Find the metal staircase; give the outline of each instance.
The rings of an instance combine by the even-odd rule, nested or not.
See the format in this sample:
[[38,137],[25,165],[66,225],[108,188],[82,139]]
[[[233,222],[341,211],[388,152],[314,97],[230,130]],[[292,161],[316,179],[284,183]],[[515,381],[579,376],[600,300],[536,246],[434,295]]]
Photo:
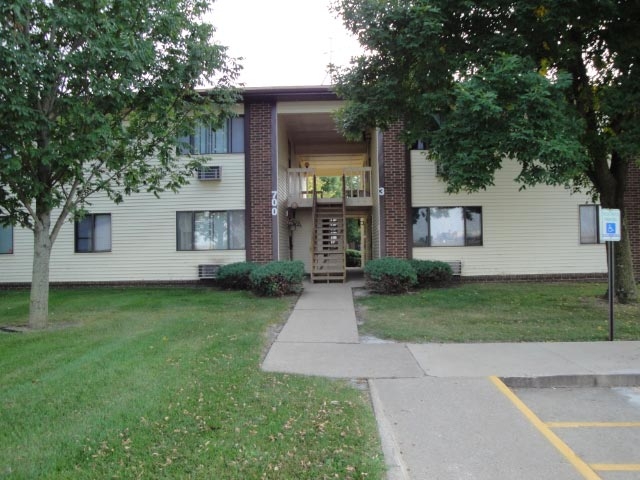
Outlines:
[[344,282],[346,278],[345,247],[346,243],[346,216],[344,198],[324,199],[320,204],[315,194],[314,196],[313,211],[314,231],[311,248],[312,258],[311,282]]

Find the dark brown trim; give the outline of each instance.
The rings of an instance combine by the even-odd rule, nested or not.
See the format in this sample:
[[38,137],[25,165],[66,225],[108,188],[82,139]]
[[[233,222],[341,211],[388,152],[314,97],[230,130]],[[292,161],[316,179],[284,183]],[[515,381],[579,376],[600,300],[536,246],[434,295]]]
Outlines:
[[278,148],[277,109],[276,104],[271,104],[271,178],[272,196],[275,191],[276,195],[278,206],[276,207],[278,210],[277,215],[272,215],[272,260],[279,260],[279,230],[280,200],[277,196],[279,192],[278,185]]
[[411,180],[412,176],[411,165],[411,152],[408,146],[405,145],[405,182],[406,204],[406,224],[407,226],[406,231],[407,259],[413,259],[413,232],[412,197]]
[[250,129],[251,121],[251,111],[245,104],[244,115],[244,124],[245,130],[244,134],[245,152],[245,170],[244,174],[245,180],[245,243],[246,261],[252,261],[252,247],[251,212],[251,200],[250,196],[251,178],[250,160],[251,156],[251,144],[250,140],[251,134]]
[[241,95],[245,102],[267,102],[290,101],[315,101],[338,100],[339,98],[330,86],[298,87],[270,87],[248,88],[242,91]]
[[595,272],[593,273],[566,273],[544,274],[525,274],[473,276],[462,276],[458,277],[460,282],[465,283],[481,283],[522,282],[540,283],[549,282],[606,282],[608,274]]
[[[378,195],[379,213],[379,239],[380,257],[386,257],[386,228],[385,203],[385,196],[380,196],[379,191],[374,193]],[[384,188],[385,175],[384,174],[384,168],[385,164],[384,159],[384,138],[382,130],[377,130],[378,156],[378,188]]]
[[[492,283],[511,282],[534,283],[557,282],[607,282],[607,273],[575,273],[500,275],[474,276],[466,276],[456,277],[454,283]],[[129,287],[166,287],[170,286],[199,287],[209,287],[217,285],[215,280],[197,280],[191,280],[123,281],[51,282],[50,287],[55,288],[72,288],[95,287],[106,288]],[[11,283],[0,283],[0,291],[19,289],[30,289],[31,282],[13,282]]]

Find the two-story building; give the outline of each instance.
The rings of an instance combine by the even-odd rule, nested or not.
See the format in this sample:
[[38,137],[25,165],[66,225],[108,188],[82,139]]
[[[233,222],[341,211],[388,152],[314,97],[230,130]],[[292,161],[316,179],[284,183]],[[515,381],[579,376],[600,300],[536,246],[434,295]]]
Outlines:
[[[398,126],[387,131],[366,131],[358,142],[348,142],[337,132],[332,115],[342,103],[329,87],[246,88],[237,116],[216,132],[205,125],[188,138],[193,154],[206,156],[207,164],[178,194],[166,193],[159,200],[152,195],[135,194],[117,206],[99,195],[92,198],[88,217],[64,226],[54,246],[51,261],[51,282],[172,282],[193,281],[210,276],[217,265],[247,260],[258,262],[294,259],[303,260],[313,280],[340,280],[345,277],[347,248],[360,251],[359,268],[369,259],[387,256],[450,261],[462,277],[594,277],[607,272],[605,250],[597,238],[597,206],[590,202],[589,197],[561,187],[539,186],[521,191],[513,179],[518,174],[516,165],[507,161],[497,173],[495,186],[479,193],[448,195],[426,150],[408,149],[398,138]],[[33,233],[20,228],[0,227],[0,283],[28,283],[31,278]],[[635,167],[630,177],[628,209],[636,268],[640,265],[640,175]]]

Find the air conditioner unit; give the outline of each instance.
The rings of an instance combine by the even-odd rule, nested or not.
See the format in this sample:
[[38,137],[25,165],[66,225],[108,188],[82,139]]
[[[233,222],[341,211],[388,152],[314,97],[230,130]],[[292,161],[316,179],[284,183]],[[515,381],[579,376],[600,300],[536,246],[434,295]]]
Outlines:
[[217,181],[221,180],[221,166],[204,166],[197,169],[197,176],[198,180],[209,181]]
[[202,264],[198,266],[198,279],[214,279],[217,277],[217,273],[221,265],[217,264]]

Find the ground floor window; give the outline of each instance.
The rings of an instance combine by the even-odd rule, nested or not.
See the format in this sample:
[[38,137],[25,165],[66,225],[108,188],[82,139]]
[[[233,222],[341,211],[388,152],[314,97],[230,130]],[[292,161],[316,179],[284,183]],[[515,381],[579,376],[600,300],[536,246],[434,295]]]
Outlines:
[[88,214],[83,218],[75,222],[75,252],[80,253],[105,252],[111,251],[111,214]]
[[481,246],[483,242],[482,225],[482,207],[422,207],[413,209],[413,247],[467,246]]
[[212,250],[245,249],[245,213],[241,210],[235,211],[199,211],[177,212],[177,251],[200,250]]
[[0,218],[0,254],[13,254],[13,229],[12,225],[6,225],[2,224],[2,218]]
[[579,208],[580,232],[580,244],[594,244],[599,243],[598,207],[597,205],[580,205]]

